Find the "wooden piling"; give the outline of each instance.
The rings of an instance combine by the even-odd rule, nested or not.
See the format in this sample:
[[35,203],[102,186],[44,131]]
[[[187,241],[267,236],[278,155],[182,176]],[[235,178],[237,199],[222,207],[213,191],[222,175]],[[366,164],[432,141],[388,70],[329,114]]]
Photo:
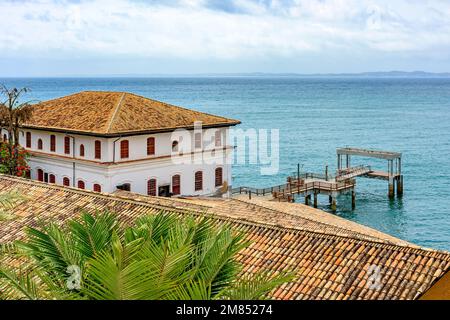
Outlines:
[[309,205],[310,203],[310,201],[311,195],[306,194],[305,197],[305,205]]
[[389,198],[394,198],[395,193],[394,186],[394,182],[391,180],[389,180],[388,193]]
[[335,212],[336,212],[336,206],[337,208],[336,203],[336,197],[332,197],[331,208],[332,211]]
[[403,194],[403,175],[401,175],[397,177],[397,196],[402,196]]
[[356,193],[354,189],[352,191],[352,209],[353,211],[356,207]]
[[318,206],[318,196],[317,192],[314,192],[314,208],[317,208]]

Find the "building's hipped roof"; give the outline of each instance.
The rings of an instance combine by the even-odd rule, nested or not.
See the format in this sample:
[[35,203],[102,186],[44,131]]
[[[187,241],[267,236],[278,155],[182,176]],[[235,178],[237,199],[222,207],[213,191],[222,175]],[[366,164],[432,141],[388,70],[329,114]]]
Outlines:
[[23,125],[24,127],[65,131],[108,136],[115,136],[123,134],[170,131],[179,128],[192,128],[195,121],[201,121],[204,127],[228,126],[239,124],[239,121],[183,108],[175,106],[129,93],[117,92],[101,92],[87,91],[44,102],[34,105],[32,119]]
[[[108,209],[116,213],[123,222],[130,223],[137,217],[147,214],[154,214],[163,210],[182,215],[210,216],[216,224],[230,223],[235,230],[244,232],[251,245],[239,253],[238,259],[244,266],[244,274],[254,273],[262,270],[281,271],[292,270],[297,274],[293,281],[272,291],[272,298],[283,299],[415,299],[425,292],[450,269],[450,253],[416,247],[394,238],[387,238],[380,234],[330,219],[324,219],[312,212],[309,220],[303,213],[297,214],[293,208],[277,210],[254,203],[237,200],[182,200],[141,196],[122,193],[115,195],[108,195],[42,183],[0,175],[0,194],[18,189],[26,199],[13,204],[16,219],[0,222],[0,244],[23,238],[25,226],[36,226],[38,222],[54,222],[62,224],[66,220],[77,216],[84,210],[91,211]],[[371,277],[369,271],[381,272]],[[371,281],[379,279],[379,283],[372,286]]]

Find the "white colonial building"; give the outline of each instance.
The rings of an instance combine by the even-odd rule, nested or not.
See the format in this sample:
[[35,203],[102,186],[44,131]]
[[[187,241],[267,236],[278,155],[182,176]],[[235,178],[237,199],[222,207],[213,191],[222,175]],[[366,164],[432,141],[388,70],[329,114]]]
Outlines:
[[231,158],[232,146],[228,144],[229,128],[240,123],[238,121],[182,108],[128,93],[116,92],[83,92],[34,105],[32,119],[21,127],[19,143],[31,153],[30,163],[32,179],[101,192],[110,193],[120,189],[143,194],[164,196],[175,195],[201,195],[226,194],[231,186]]

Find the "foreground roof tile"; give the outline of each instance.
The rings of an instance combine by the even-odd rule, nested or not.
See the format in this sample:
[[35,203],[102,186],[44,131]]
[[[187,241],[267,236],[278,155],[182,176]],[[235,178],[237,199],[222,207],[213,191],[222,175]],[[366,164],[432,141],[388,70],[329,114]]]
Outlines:
[[[276,272],[293,271],[296,275],[294,280],[272,291],[271,296],[278,299],[415,299],[425,292],[450,269],[450,253],[422,248],[364,227],[358,228],[358,224],[349,224],[314,211],[307,216],[301,211],[306,209],[297,205],[281,209],[233,199],[216,200],[212,203],[205,199],[189,200],[140,196],[122,192],[112,195],[98,193],[53,185],[0,175],[0,194],[15,191],[20,192],[24,198],[13,204],[14,219],[0,222],[0,244],[25,238],[25,226],[37,226],[41,223],[53,222],[61,224],[68,219],[78,217],[83,210],[93,212],[106,209],[116,213],[121,221],[131,224],[136,217],[148,214],[156,214],[162,211],[172,212],[178,215],[192,215],[198,217],[209,216],[216,225],[230,224],[236,232],[243,232],[252,244],[240,252],[237,258],[243,265],[243,274],[255,273],[261,270]],[[379,270],[379,285],[374,287],[370,272],[375,266]]]

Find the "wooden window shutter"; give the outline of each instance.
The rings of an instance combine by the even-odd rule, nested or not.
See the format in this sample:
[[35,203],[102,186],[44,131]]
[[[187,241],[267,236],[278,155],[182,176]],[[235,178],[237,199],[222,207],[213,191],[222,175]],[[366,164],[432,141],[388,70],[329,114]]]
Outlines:
[[217,187],[222,186],[223,182],[223,169],[221,168],[216,168],[215,171],[215,186]]
[[180,175],[174,175],[172,178],[172,193],[175,195],[179,195],[181,192],[180,187],[181,183],[181,179]]
[[28,132],[26,134],[26,146],[27,148],[31,148],[31,134],[32,133]]
[[38,175],[38,181],[42,181],[40,182],[44,181],[44,173],[42,169],[38,169],[37,171]]
[[85,185],[84,181],[80,180],[78,182],[78,188],[81,189],[85,189]]
[[101,141],[97,140],[95,142],[95,159],[101,159]]
[[157,195],[156,191],[157,187],[157,183],[156,179],[149,179],[147,183],[147,194],[151,196],[155,196]]
[[66,186],[70,186],[70,179],[66,177],[64,177],[63,180],[63,185]]
[[51,135],[50,138],[50,150],[51,152],[55,152],[56,150],[56,137],[55,135]]
[[197,171],[195,174],[195,191],[198,191],[203,189],[203,175],[202,171]]
[[122,159],[130,157],[129,156],[129,141],[127,140],[122,140],[120,144],[121,148],[120,149],[120,154]]
[[70,137],[65,137],[64,140],[64,153],[66,154],[70,154]]
[[153,137],[151,137],[147,139],[147,155],[155,155],[155,138]]

